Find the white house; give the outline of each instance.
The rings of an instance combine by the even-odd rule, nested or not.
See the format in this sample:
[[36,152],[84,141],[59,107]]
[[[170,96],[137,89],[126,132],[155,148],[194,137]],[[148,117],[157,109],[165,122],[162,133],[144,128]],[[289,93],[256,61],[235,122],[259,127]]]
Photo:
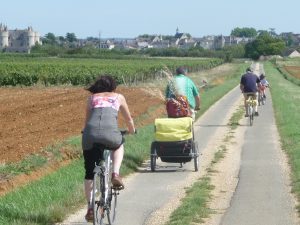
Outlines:
[[296,50],[293,51],[287,56],[291,58],[300,57],[300,53]]

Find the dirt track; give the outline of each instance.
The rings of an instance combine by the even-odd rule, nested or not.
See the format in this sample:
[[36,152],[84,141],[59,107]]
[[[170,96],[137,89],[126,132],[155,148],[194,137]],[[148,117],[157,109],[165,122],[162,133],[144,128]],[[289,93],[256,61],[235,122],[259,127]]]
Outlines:
[[[71,136],[80,134],[83,124],[85,109],[86,99],[89,93],[82,88],[76,87],[68,87],[62,88],[54,87],[52,88],[0,88],[0,122],[1,126],[0,135],[0,163],[5,163],[19,161],[30,154],[39,152],[42,148]],[[156,114],[164,113],[164,109],[162,105],[162,99],[158,96],[151,94],[146,90],[141,88],[124,88],[120,87],[118,91],[123,94],[126,98],[132,114],[133,118],[137,119],[139,115],[146,113],[149,107],[160,106],[158,110],[151,112],[152,116],[143,121],[139,120],[138,125],[152,122]]]

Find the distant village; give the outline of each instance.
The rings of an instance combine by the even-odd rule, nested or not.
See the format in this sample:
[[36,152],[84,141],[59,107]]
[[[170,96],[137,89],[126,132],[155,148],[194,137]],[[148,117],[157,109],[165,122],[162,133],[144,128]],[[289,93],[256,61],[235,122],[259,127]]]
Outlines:
[[[94,38],[76,39],[74,46],[76,47],[91,46],[102,49],[112,49],[116,48],[121,49],[136,49],[138,50],[150,48],[156,48],[160,49],[173,47],[174,48],[188,49],[192,47],[201,47],[205,49],[215,50],[224,48],[226,46],[232,46],[240,44],[245,44],[254,40],[254,38],[241,37],[218,35],[212,35],[201,37],[193,37],[188,33],[180,32],[177,27],[175,34],[167,36],[157,35],[142,35],[136,38],[126,39],[115,38],[107,39]],[[29,53],[31,48],[36,44],[43,44],[43,39],[37,31],[34,31],[32,27],[22,30],[18,29],[13,30],[9,30],[8,27],[0,23],[0,51],[5,52],[25,52]],[[295,34],[291,32],[287,32],[276,35],[287,41],[292,41],[294,46],[300,46],[300,34]]]

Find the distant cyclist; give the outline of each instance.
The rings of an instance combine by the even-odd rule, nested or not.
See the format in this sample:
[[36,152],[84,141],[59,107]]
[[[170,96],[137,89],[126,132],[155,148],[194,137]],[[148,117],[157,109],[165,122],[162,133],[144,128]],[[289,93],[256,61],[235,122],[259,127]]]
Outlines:
[[[248,95],[254,95],[256,100],[258,99],[258,93],[260,86],[260,80],[258,76],[253,73],[251,67],[247,68],[246,73],[243,75],[242,75],[240,83],[240,88],[244,96],[244,102],[245,110],[246,112],[245,117],[248,117],[249,116],[247,110],[247,101]],[[253,115],[257,116],[259,115],[258,112],[258,105],[256,105],[255,108],[255,114]]]
[[260,90],[263,95],[264,98],[266,98],[265,91],[266,88],[270,86],[268,81],[266,80],[266,76],[263,74],[261,74],[259,78],[260,78],[261,86],[260,85]]

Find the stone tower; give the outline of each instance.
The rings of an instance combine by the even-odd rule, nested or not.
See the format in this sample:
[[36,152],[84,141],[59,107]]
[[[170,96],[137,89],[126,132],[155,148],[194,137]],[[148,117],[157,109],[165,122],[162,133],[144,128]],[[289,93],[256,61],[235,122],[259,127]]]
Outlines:
[[37,32],[34,32],[31,26],[30,27],[29,26],[27,30],[28,42],[28,46],[34,46],[35,44],[35,38],[36,34],[35,33]]
[[1,23],[0,26],[0,50],[1,50],[9,46],[9,40],[8,42],[9,33],[7,27],[8,26],[6,26]]

